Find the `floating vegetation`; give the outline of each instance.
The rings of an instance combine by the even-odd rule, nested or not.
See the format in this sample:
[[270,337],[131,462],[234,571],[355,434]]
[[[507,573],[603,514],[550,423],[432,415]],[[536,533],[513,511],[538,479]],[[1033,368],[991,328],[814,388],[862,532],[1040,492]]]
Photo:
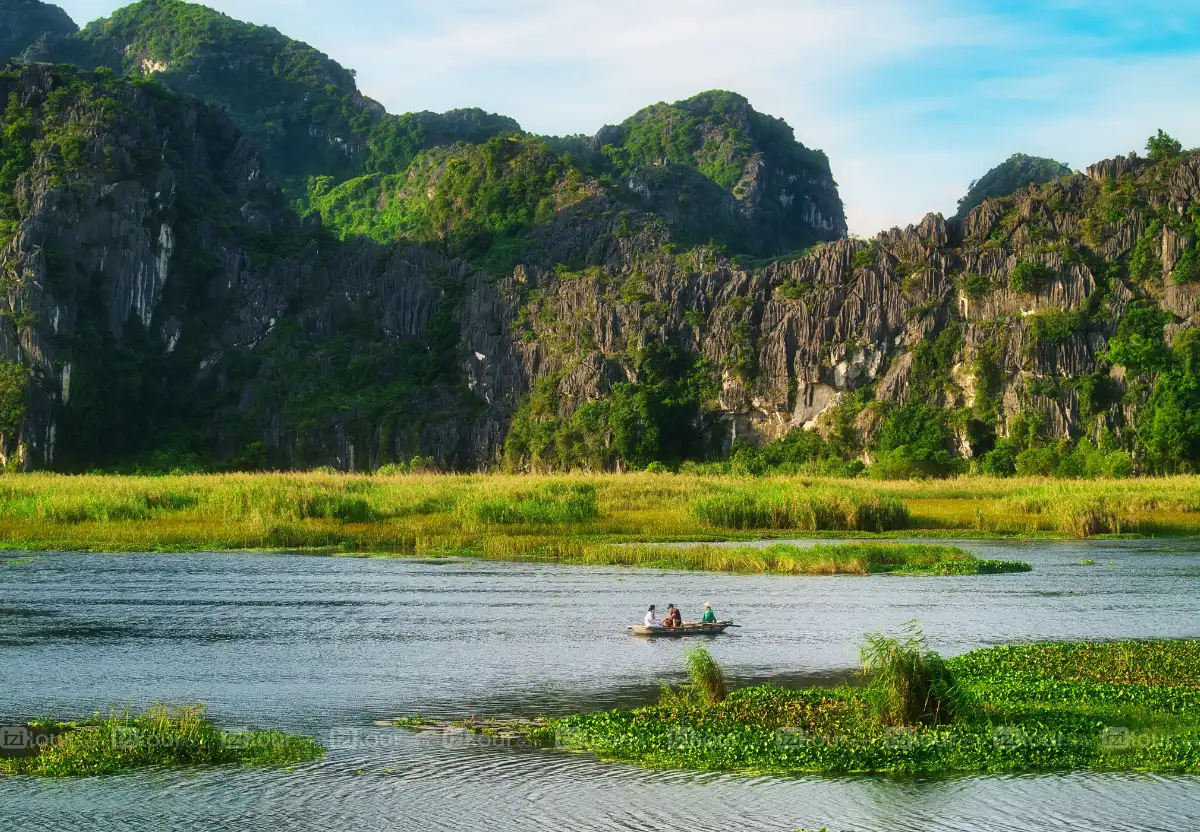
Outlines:
[[272,731],[222,731],[208,720],[203,706],[168,707],[156,704],[140,715],[116,713],[79,722],[36,721],[24,726],[7,729],[5,751],[0,756],[0,773],[58,777],[102,775],[151,766],[240,765],[266,766],[295,764],[323,757],[325,749],[313,739]]
[[510,728],[536,744],[590,752],[607,759],[633,761],[647,766],[764,773],[851,772],[941,773],[1100,770],[1200,774],[1200,641],[1136,641],[1109,643],[1053,643],[987,648],[945,661],[932,651],[915,625],[895,636],[875,634],[863,646],[864,668],[870,679],[869,686],[796,690],[766,685],[736,689],[720,700],[698,695],[665,695],[657,704],[539,721],[528,733],[517,724]]

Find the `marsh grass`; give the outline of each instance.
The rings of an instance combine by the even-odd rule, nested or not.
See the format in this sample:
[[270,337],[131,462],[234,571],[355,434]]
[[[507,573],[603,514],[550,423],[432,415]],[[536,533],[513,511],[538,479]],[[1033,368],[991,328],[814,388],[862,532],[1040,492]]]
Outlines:
[[770,529],[810,531],[855,531],[882,532],[907,528],[909,518],[908,509],[900,500],[870,492],[836,494],[803,487],[758,493],[746,489],[718,491],[706,494],[692,501],[689,508],[693,517],[708,525],[733,529]]
[[723,702],[728,696],[728,689],[722,669],[706,648],[697,646],[688,650],[685,656],[689,676],[693,688],[699,692],[707,704],[717,704]]
[[794,689],[769,684],[735,689],[715,703],[696,693],[696,684],[665,693],[657,703],[638,708],[593,712],[510,726],[546,745],[591,752],[602,758],[632,761],[652,767],[781,774],[871,772],[926,774],[1095,770],[1200,774],[1200,642],[1047,643],[980,649],[944,662],[928,646],[915,625],[897,636],[880,635],[864,644],[862,653],[874,676],[872,686]]
[[796,575],[865,575],[894,572],[918,575],[938,575],[996,574],[1000,572],[1028,571],[1029,565],[1009,562],[978,560],[957,547],[928,544],[859,541],[840,544],[742,546],[641,544],[561,547],[552,555],[535,547],[523,556],[509,551],[506,560],[543,560],[582,565],[611,565],[752,574],[761,573]]
[[121,712],[74,723],[46,721],[31,723],[33,731],[53,738],[47,744],[31,756],[0,757],[0,773],[61,777],[102,775],[151,766],[228,765],[284,765],[317,759],[326,753],[316,740],[277,732],[223,732],[208,720],[203,706],[182,706],[174,708],[156,704],[140,715]]
[[876,714],[883,723],[889,725],[940,725],[948,723],[965,712],[965,695],[941,656],[929,648],[926,638],[916,622],[911,620],[896,637],[881,633],[869,634],[860,648],[862,667],[869,680],[867,694]]
[[541,485],[534,490],[496,497],[474,497],[466,499],[458,505],[459,516],[464,519],[467,526],[559,525],[583,523],[595,519],[599,514],[595,485],[583,483],[551,483]]
[[1101,534],[1200,535],[1200,477],[1083,482],[973,478],[917,483],[777,477],[763,479],[643,473],[541,476],[415,474],[375,476],[314,472],[291,474],[247,474],[141,477],[10,474],[0,477],[0,548],[47,551],[162,551],[299,549],[346,553],[377,552],[411,555],[572,558],[591,563],[628,562],[629,555],[606,544],[672,541],[735,541],[787,536],[1019,536],[1064,537]]

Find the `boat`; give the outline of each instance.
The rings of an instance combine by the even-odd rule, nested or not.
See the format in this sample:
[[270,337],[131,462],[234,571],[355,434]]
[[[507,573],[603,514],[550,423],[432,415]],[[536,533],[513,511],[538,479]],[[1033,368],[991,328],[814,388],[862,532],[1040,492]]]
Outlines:
[[685,622],[680,626],[673,628],[644,626],[646,625],[632,626],[628,628],[633,634],[655,637],[675,637],[705,635],[713,635],[723,633],[727,628],[739,626],[730,621],[720,621],[715,623]]

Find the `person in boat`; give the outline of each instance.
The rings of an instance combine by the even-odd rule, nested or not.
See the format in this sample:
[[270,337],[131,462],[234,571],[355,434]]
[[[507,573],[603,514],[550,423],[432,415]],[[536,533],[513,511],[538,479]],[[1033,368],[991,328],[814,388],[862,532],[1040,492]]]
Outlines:
[[667,615],[664,620],[663,625],[668,628],[676,628],[682,625],[682,617],[678,608],[673,604],[669,604]]
[[706,603],[704,605],[704,612],[700,622],[703,624],[713,624],[717,623],[717,619],[713,610],[710,604]]
[[661,626],[657,620],[655,612],[656,608],[655,605],[651,604],[648,609],[644,622],[645,626],[657,628]]

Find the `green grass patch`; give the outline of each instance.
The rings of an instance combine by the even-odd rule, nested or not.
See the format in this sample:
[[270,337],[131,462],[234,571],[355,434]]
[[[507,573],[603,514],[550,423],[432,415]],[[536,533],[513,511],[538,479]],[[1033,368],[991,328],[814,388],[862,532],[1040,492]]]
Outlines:
[[139,716],[126,713],[99,716],[80,722],[34,721],[25,728],[28,736],[36,740],[28,749],[7,751],[10,756],[0,756],[0,773],[61,777],[105,775],[146,767],[241,765],[263,766],[295,764],[321,758],[326,750],[313,739],[272,731],[224,732],[207,719],[203,706],[185,706],[170,708],[158,704]]

